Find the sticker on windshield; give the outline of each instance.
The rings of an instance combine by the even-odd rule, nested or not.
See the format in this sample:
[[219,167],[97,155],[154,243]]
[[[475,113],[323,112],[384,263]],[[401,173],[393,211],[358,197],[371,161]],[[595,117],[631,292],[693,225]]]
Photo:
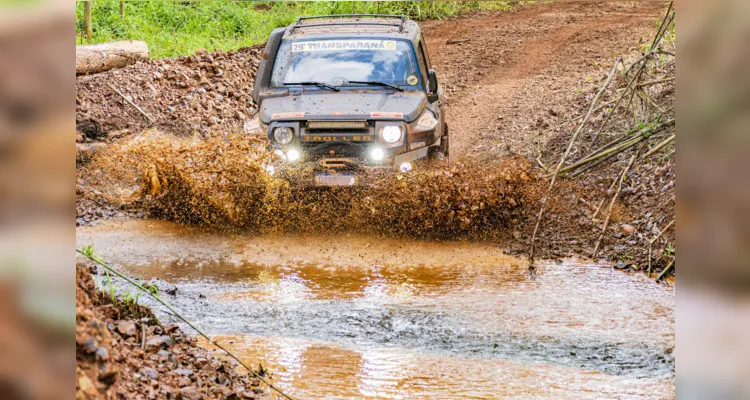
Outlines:
[[417,84],[418,82],[418,78],[414,75],[409,75],[407,78],[407,83],[412,86]]
[[359,50],[382,51],[392,51],[396,49],[396,42],[391,40],[323,40],[319,41],[292,42],[292,52],[307,52],[331,50]]

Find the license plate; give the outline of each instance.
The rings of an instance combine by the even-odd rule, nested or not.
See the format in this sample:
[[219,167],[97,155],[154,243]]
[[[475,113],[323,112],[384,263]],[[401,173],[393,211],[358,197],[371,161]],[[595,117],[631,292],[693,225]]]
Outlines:
[[315,184],[318,186],[352,186],[356,184],[356,178],[354,173],[315,173]]

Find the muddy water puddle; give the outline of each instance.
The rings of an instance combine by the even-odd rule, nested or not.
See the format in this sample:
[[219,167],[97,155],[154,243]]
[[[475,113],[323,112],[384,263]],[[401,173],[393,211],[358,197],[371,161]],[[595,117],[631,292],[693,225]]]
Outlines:
[[461,242],[418,242],[401,239],[339,235],[327,237],[255,236],[196,230],[156,221],[113,221],[77,230],[78,245],[94,244],[96,253],[135,276],[178,288],[176,295],[163,297],[253,365],[260,362],[271,371],[277,384],[299,398],[481,398],[532,397],[553,398],[672,397],[674,393],[674,288],[658,285],[638,274],[629,275],[604,266],[575,260],[539,264],[535,280],[529,278],[525,260],[504,255],[501,249],[489,244]]

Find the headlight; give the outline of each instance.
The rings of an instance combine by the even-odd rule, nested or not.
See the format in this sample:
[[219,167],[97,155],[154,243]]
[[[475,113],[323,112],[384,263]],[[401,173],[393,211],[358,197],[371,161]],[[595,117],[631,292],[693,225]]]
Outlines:
[[273,136],[276,141],[280,144],[285,145],[291,142],[293,137],[293,130],[288,127],[278,127],[273,129]]
[[260,118],[260,113],[258,112],[251,118],[245,121],[244,128],[247,134],[251,135],[259,133],[262,129]]
[[400,140],[402,135],[402,131],[401,127],[397,126],[386,126],[381,128],[382,136],[385,142],[390,143],[395,143]]
[[435,129],[439,121],[434,117],[433,113],[428,110],[425,110],[416,123],[416,130],[421,131],[426,131]]

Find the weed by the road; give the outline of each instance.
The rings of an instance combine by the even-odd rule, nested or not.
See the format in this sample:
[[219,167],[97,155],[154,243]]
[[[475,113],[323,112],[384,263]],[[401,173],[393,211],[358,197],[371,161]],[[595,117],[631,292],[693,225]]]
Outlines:
[[[418,1],[338,2],[334,1],[314,2],[256,2],[234,1],[126,1],[124,19],[119,15],[119,0],[100,0],[95,2],[92,11],[93,43],[120,40],[142,40],[148,43],[153,58],[190,54],[201,47],[211,51],[218,49],[227,50],[263,43],[274,28],[288,25],[299,16],[355,13],[402,14],[417,20],[430,19],[440,19],[475,10],[510,10],[512,2],[500,1],[485,2],[475,1]],[[83,2],[76,4],[77,33],[77,45],[87,42],[82,36],[83,28]]]

